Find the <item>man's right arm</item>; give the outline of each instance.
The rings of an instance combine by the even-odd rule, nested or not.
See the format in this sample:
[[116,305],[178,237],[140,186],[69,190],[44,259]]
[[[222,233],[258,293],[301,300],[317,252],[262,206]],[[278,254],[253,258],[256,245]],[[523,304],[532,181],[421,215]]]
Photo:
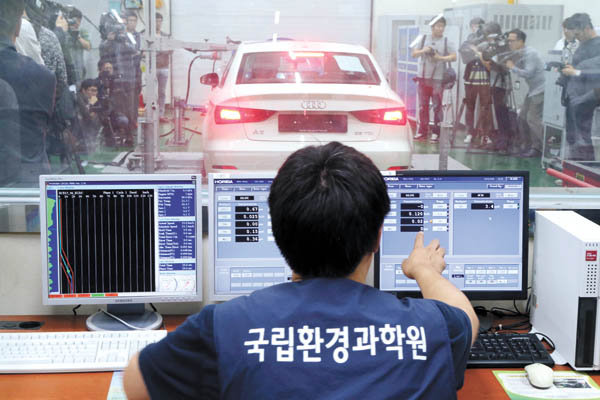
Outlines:
[[424,236],[422,232],[419,232],[415,240],[415,246],[408,259],[404,260],[402,267],[406,276],[416,280],[421,290],[423,297],[429,299],[437,300],[458,308],[464,311],[467,315],[471,323],[472,335],[472,344],[477,337],[479,326],[479,321],[473,308],[469,300],[462,292],[446,279],[441,274],[445,267],[444,254],[445,256],[445,250],[439,246],[439,240],[433,240],[428,246],[424,246]]

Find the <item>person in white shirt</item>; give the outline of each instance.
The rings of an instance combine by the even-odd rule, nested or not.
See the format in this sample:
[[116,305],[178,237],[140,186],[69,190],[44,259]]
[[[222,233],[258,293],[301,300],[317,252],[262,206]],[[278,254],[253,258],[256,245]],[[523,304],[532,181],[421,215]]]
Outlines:
[[31,23],[23,16],[21,23],[21,29],[19,35],[17,36],[15,45],[18,53],[30,57],[38,64],[44,66],[44,62],[41,56],[41,47],[34,29]]

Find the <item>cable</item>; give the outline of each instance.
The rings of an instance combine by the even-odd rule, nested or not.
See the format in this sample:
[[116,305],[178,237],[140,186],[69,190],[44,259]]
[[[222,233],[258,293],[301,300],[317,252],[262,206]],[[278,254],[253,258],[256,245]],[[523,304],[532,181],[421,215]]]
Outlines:
[[137,327],[128,323],[122,319],[112,314],[107,311],[100,309],[98,310],[102,312],[106,315],[112,318],[121,323],[127,327],[134,330],[150,330],[150,329],[139,327]]
[[[191,70],[193,65],[196,60],[202,57],[201,55],[194,57],[190,63],[188,68],[187,81],[187,87],[186,94],[185,103],[188,104],[190,90],[191,84]],[[214,71],[214,64],[213,66],[213,73]]]
[[155,313],[156,311],[157,313],[157,310],[155,306],[154,307],[153,303],[149,303],[149,304]]
[[535,332],[535,335],[539,335],[543,337],[548,343],[553,351],[556,349],[554,342],[550,339],[550,337],[545,334],[544,334],[540,332]]
[[73,314],[76,316],[77,316],[77,314],[76,310],[81,307],[81,304],[78,305],[72,309]]
[[174,133],[175,129],[174,128],[169,131],[165,133],[160,135],[159,137],[162,137],[160,138],[168,136],[173,133]]

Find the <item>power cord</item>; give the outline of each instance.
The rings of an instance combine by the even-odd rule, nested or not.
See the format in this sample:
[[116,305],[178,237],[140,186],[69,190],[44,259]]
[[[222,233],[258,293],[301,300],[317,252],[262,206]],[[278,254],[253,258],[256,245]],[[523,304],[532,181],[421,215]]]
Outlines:
[[76,310],[81,307],[81,304],[78,305],[72,309],[73,314],[76,316],[77,316],[77,314]]
[[112,318],[121,323],[125,326],[131,329],[136,330],[151,330],[149,329],[135,326],[129,323],[109,312],[102,309],[97,310]]
[[545,339],[549,345],[551,348],[553,352],[556,348],[554,343],[549,336],[543,333],[539,332],[535,332],[536,335],[539,335],[543,337],[543,339]]

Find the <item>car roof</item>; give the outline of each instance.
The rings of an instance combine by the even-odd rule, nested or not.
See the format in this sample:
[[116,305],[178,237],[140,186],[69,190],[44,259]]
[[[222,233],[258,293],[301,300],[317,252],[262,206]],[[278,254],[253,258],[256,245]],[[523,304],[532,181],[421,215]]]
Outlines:
[[290,40],[283,40],[281,41],[245,42],[239,45],[237,52],[264,52],[293,51],[325,51],[350,53],[369,54],[369,51],[361,45],[343,43],[327,42],[300,41]]

